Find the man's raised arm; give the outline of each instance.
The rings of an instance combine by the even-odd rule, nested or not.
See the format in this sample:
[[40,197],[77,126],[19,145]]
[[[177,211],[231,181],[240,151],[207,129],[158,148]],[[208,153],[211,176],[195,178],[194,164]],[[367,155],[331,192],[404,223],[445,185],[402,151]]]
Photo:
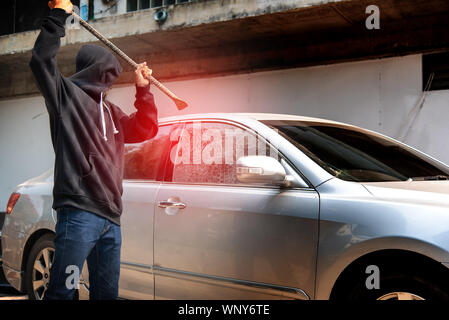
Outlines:
[[56,55],[60,47],[60,38],[65,37],[65,24],[68,16],[72,9],[72,3],[68,0],[60,0],[58,1],[50,1],[49,5],[52,10],[49,15],[45,18],[41,27],[41,31],[37,39],[34,47],[32,51],[32,57],[30,62],[30,66],[42,95],[44,96],[49,113],[60,113],[59,98],[59,94],[61,82],[61,75],[57,67],[56,59]]
[[119,107],[113,105],[113,111],[119,120],[124,131],[124,143],[138,143],[152,138],[158,133],[158,112],[154,102],[154,98],[150,91],[150,82],[147,78],[152,74],[152,70],[148,67],[146,63],[141,63],[135,72],[136,88],[136,99],[134,105],[137,111],[129,116],[124,113]]

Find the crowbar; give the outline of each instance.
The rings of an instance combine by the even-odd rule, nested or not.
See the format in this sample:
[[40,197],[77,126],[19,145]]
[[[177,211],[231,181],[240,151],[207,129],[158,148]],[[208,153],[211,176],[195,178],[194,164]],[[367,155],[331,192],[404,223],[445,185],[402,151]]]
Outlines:
[[[106,38],[84,20],[76,13],[73,10],[71,14],[79,21],[79,22],[83,27],[97,38],[104,44],[108,47],[129,64],[136,69],[138,68],[138,64],[127,55],[109,40]],[[164,93],[173,100],[179,110],[185,109],[188,105],[187,102],[183,100],[178,97],[166,87],[155,78],[151,75],[147,78],[152,83]]]

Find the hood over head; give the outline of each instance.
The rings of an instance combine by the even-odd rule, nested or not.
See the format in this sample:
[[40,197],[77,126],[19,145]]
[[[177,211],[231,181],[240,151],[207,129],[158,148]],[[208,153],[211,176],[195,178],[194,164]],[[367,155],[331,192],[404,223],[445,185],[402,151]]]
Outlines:
[[119,62],[113,54],[103,47],[95,45],[84,45],[77,54],[76,61],[76,73],[69,78],[74,83],[95,100],[99,102],[101,93],[109,89],[123,70]]

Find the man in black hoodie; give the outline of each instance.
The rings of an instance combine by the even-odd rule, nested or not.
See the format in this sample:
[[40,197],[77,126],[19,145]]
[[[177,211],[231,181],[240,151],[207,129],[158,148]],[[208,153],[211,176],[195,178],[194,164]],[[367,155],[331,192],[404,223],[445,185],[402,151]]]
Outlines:
[[120,266],[120,251],[121,243],[120,218],[122,211],[122,188],[124,143],[135,143],[144,141],[155,136],[158,130],[157,110],[155,106],[153,96],[149,91],[150,83],[146,78],[152,73],[145,63],[140,65],[136,73],[136,99],[134,105],[138,111],[128,116],[112,103],[106,100],[104,94],[111,86],[122,71],[120,64],[114,56],[102,47],[87,44],[81,48],[76,58],[76,73],[70,77],[65,77],[59,72],[56,61],[56,55],[60,46],[60,39],[65,36],[65,24],[73,5],[67,0],[49,1],[51,11],[44,21],[33,50],[30,65],[38,86],[44,98],[49,116],[52,142],[55,153],[53,199],[53,208],[57,213],[54,261],[49,275],[44,275],[45,280],[50,277],[49,285],[45,293],[45,299],[71,299],[75,290],[78,275],[87,259],[89,273],[90,299],[116,299],[118,294],[118,285]]

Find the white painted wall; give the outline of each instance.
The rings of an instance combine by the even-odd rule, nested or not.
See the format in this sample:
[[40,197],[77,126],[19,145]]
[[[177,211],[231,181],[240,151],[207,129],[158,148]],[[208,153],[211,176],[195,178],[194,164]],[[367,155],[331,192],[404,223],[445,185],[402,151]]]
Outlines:
[[[185,113],[220,112],[269,112],[293,114],[325,118],[353,124],[396,137],[408,114],[415,104],[422,92],[422,72],[420,54],[404,57],[296,69],[187,81],[166,83],[169,88],[190,102],[190,107],[181,112],[177,111],[171,101],[157,90],[153,89],[161,117]],[[0,159],[0,212],[5,207],[10,193],[17,184],[41,173],[52,166],[54,157],[49,133],[48,118],[42,99],[38,97],[0,102],[0,145],[3,155]],[[405,142],[449,164],[449,153],[446,140],[449,135],[449,90],[430,93],[422,110],[408,138]],[[114,88],[110,94],[109,99],[122,107],[125,112],[133,112],[134,86]]]
[[1,152],[0,161],[0,211],[5,211],[10,194],[18,184],[35,176],[51,168],[54,160],[54,155],[52,147],[49,126],[49,118],[44,104],[44,100],[40,97],[29,98],[0,101],[0,148]]

